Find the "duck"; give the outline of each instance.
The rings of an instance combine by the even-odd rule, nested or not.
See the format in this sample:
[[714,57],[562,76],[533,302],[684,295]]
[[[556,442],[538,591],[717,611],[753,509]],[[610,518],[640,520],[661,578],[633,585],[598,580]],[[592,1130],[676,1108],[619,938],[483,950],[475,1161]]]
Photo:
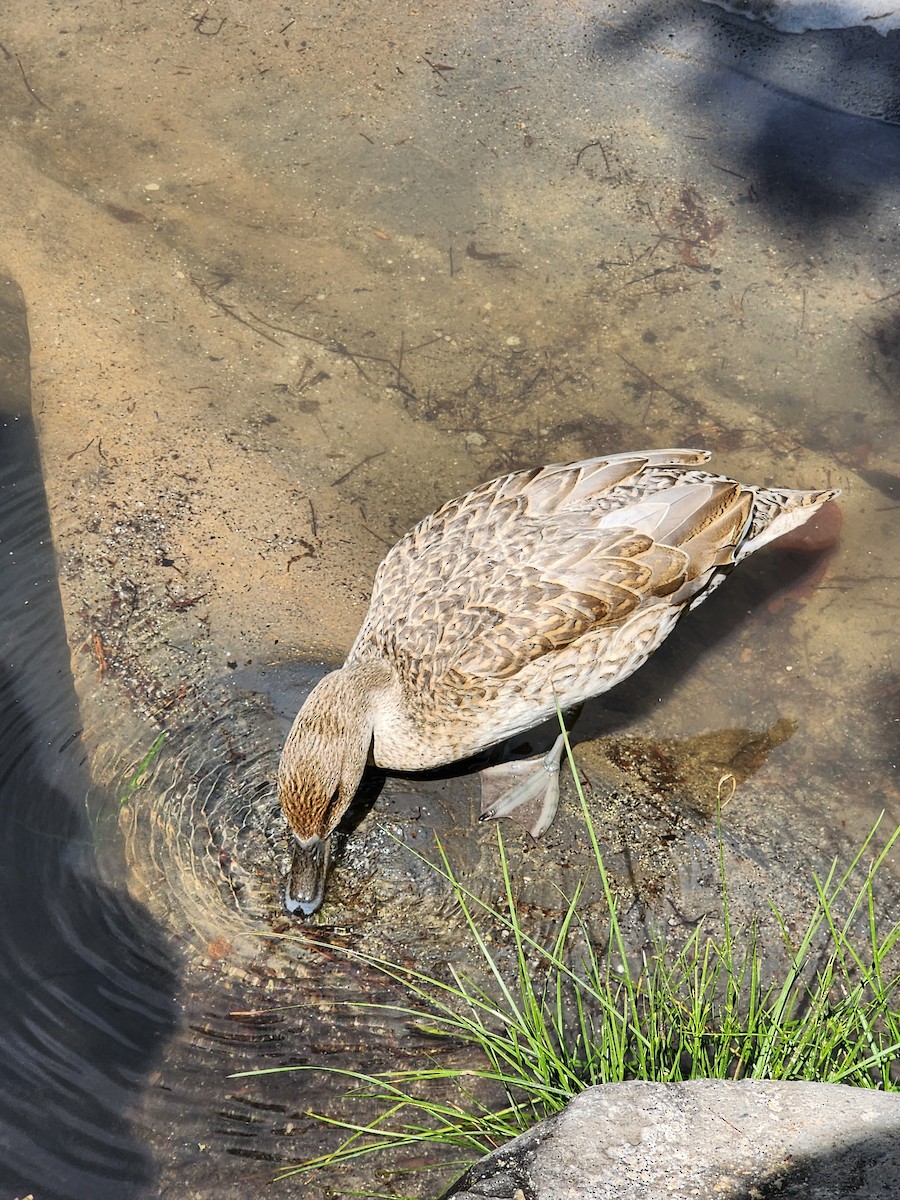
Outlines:
[[[288,913],[309,918],[323,903],[331,837],[353,800],[368,763],[395,773],[434,770],[498,745],[608,690],[635,672],[670,634],[681,617],[708,597],[742,559],[804,523],[840,490],[805,491],[750,485],[701,469],[711,456],[704,450],[670,449],[615,454],[515,471],[483,483],[424,518],[391,548],[376,571],[368,611],[343,665],[318,681],[297,713],[280,755],[277,794],[289,828],[291,863],[283,900]],[[547,754],[496,766],[483,776],[481,821],[514,816],[537,838],[549,827],[558,808],[562,733]]]

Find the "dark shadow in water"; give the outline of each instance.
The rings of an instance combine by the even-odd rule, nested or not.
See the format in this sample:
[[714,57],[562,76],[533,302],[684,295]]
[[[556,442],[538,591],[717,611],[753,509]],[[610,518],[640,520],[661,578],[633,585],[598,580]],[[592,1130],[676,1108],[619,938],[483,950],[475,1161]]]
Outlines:
[[598,18],[593,39],[594,50],[605,69],[616,71],[622,62],[654,69],[669,85],[679,116],[697,116],[697,137],[710,164],[736,177],[737,202],[752,203],[762,220],[815,246],[832,227],[850,218],[866,219],[874,198],[894,193],[900,182],[900,127],[886,122],[900,122],[900,33],[882,37],[871,29],[832,30],[803,35],[787,34],[700,3],[660,4],[649,2],[630,6],[627,16],[612,25]]
[[0,979],[0,1195],[11,1197],[33,1193],[40,1200],[129,1200],[153,1194],[152,1165],[129,1120],[165,1038],[174,1030],[178,969],[160,931],[142,909],[98,880],[87,802],[88,784],[39,460],[30,406],[27,329],[22,295],[12,281],[0,278]]
[[900,130],[828,111],[801,102],[786,100],[770,105],[758,132],[741,157],[740,166],[753,183],[761,210],[772,226],[784,228],[808,241],[815,241],[818,234],[850,218],[865,220],[872,197],[886,188],[895,189],[900,181]]

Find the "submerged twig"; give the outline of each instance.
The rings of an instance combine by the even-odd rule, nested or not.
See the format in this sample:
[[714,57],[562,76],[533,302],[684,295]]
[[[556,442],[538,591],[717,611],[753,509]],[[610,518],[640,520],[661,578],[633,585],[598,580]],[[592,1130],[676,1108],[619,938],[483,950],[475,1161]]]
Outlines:
[[338,486],[344,482],[354,473],[372,461],[384,455],[387,451],[380,451],[367,456],[357,463],[336,480],[332,481],[331,486]]
[[21,73],[26,89],[35,102],[48,111],[53,111],[51,107],[38,96],[29,83],[23,64],[18,54],[15,57]]

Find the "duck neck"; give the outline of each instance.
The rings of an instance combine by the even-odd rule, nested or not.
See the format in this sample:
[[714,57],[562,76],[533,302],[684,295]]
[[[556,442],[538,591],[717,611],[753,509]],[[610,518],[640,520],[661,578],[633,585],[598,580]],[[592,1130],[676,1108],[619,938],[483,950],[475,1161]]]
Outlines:
[[353,713],[357,723],[357,734],[363,737],[369,762],[381,766],[389,765],[379,752],[385,726],[400,709],[398,680],[388,665],[380,660],[349,661],[329,678],[334,679],[336,689],[332,703],[339,704],[343,711]]
[[[351,732],[350,725],[357,735],[370,743],[377,712],[392,689],[393,681],[389,668],[381,662],[365,661],[348,663],[327,675],[316,685],[301,713],[330,729],[345,735]],[[340,730],[334,729],[336,725],[344,726]]]
[[379,660],[349,660],[330,676],[343,691],[349,690],[358,698],[367,700],[366,706],[370,708],[394,689],[394,677],[387,664]]
[[327,781],[329,795],[337,786],[348,805],[357,788],[372,746],[377,715],[391,684],[391,674],[386,665],[378,663],[352,663],[329,673],[313,688],[296,717],[282,752],[279,773],[282,802],[287,812],[292,806],[292,797],[298,789],[291,782],[305,771]]

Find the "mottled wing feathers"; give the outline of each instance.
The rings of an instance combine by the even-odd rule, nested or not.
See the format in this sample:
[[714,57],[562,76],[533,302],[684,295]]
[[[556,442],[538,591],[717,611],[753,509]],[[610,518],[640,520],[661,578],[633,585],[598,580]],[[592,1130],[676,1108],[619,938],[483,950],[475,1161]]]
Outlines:
[[654,566],[661,567],[667,578],[679,575],[684,555],[666,550],[648,557],[637,552],[653,550],[652,541],[616,531],[585,539],[578,548],[568,545],[562,558],[533,551],[548,550],[532,541],[521,559],[496,560],[477,580],[465,577],[435,594],[429,590],[410,608],[408,626],[389,635],[397,652],[418,657],[424,646],[420,632],[427,630],[428,653],[434,673],[453,668],[470,676],[507,678],[538,657],[564,648],[597,627],[626,618],[640,604],[652,582]]
[[541,656],[563,653],[592,631],[621,626],[664,600],[676,611],[714,588],[744,552],[749,538],[753,548],[807,517],[830,493],[772,492],[743,485],[697,468],[709,457],[701,451],[676,450],[614,456],[514,473],[482,485],[443,506],[420,523],[389,552],[376,573],[370,609],[347,661],[383,657],[392,663],[408,689],[434,688],[442,678],[451,688],[479,687],[479,681],[508,679]]
[[432,679],[451,672],[455,676],[508,678],[539,657],[562,650],[592,630],[626,619],[642,605],[679,592],[704,572],[728,558],[746,523],[750,504],[737,485],[690,469],[707,456],[694,450],[619,456],[507,475],[450,502],[419,524],[390,551],[376,574],[369,614],[350,656],[352,660],[385,653],[410,677],[419,675],[422,663]]

